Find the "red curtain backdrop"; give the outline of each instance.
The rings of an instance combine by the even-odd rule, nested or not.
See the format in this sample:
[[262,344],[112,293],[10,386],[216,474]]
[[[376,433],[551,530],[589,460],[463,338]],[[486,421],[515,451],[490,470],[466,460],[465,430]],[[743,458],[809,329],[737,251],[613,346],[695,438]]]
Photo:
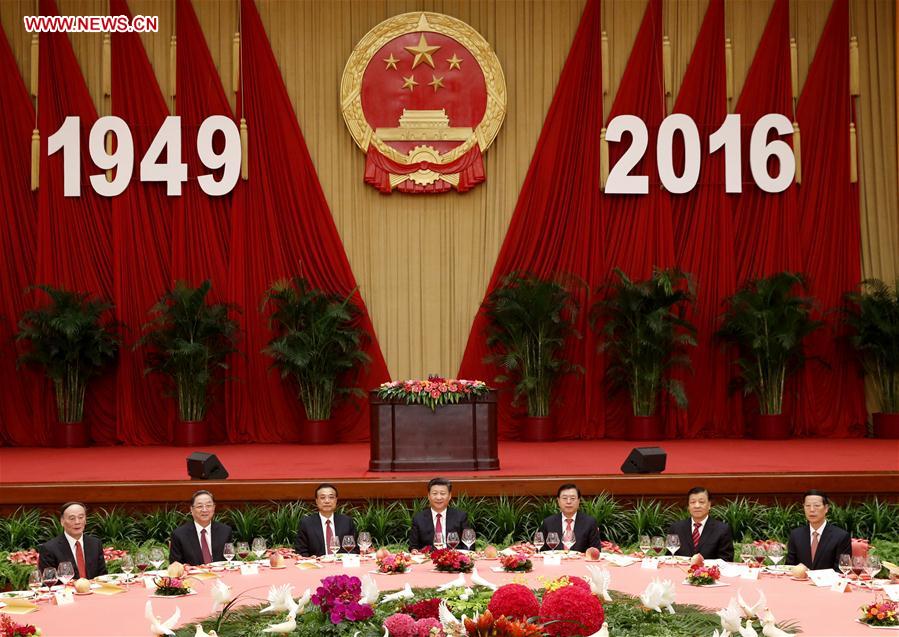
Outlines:
[[[662,62],[662,0],[649,0],[607,122],[622,114],[637,115],[645,122],[649,131],[649,144],[646,152],[631,174],[649,175],[650,186],[648,195],[604,195],[602,212],[606,230],[604,245],[606,270],[592,280],[600,280],[613,276],[613,268],[619,268],[630,277],[638,279],[650,276],[655,266],[664,268],[674,265],[674,236],[670,195],[659,187],[655,151],[658,128],[666,114]],[[605,435],[609,437],[624,437],[632,407],[626,394],[622,393],[606,401]],[[610,167],[615,164],[630,144],[629,136],[621,143],[609,143]],[[598,257],[593,263],[603,263]]]
[[[127,444],[160,444],[168,441],[170,424],[174,417],[173,401],[163,398],[165,390],[159,375],[144,375],[145,360],[143,348],[133,349],[132,345],[140,334],[140,327],[148,318],[148,310],[166,290],[170,280],[170,254],[173,199],[167,196],[165,183],[143,182],[133,178],[125,192],[112,199],[114,267],[114,296],[117,318],[128,326],[117,370],[117,439]],[[111,37],[111,113],[128,123],[132,134],[137,166],[169,112],[157,83],[146,80],[154,75],[139,35],[135,33],[113,33]],[[110,0],[110,15],[131,15],[124,0]]]
[[[803,182],[799,189],[799,229],[802,245],[802,258],[811,283],[811,291],[825,309],[839,306],[843,292],[853,288],[861,278],[859,201],[858,184],[851,184],[849,174],[849,125],[853,117],[849,92],[849,59],[846,43],[849,32],[849,10],[847,0],[835,0],[823,32],[802,91],[797,115],[802,135]],[[809,355],[821,358],[824,364],[810,363],[804,370],[796,420],[797,433],[803,435],[826,436],[862,435],[866,418],[862,380],[839,324],[839,317],[832,313],[821,313],[828,326],[810,338]]]
[[[65,287],[112,299],[113,295],[112,218],[110,200],[94,193],[88,176],[101,172],[90,160],[87,139],[98,116],[66,33],[41,33],[40,37],[38,118],[41,135],[41,182],[38,194],[38,211],[36,281]],[[109,445],[116,439],[115,372],[110,372],[90,383],[85,403],[85,420],[95,441]],[[81,131],[81,197],[63,197],[63,151],[47,157],[47,139],[63,125],[66,116],[79,116]],[[54,0],[40,0],[40,15],[59,15]],[[55,423],[54,411],[47,414]]]
[[17,347],[14,341],[19,316],[30,304],[24,289],[34,282],[37,214],[37,195],[30,190],[31,136],[35,123],[34,109],[6,36],[0,28],[0,93],[3,97],[3,115],[0,119],[0,162],[0,389],[3,393],[0,402],[0,443],[27,445],[48,443],[50,439],[45,420],[36,408],[40,403],[44,381],[40,375],[24,369],[16,370]]
[[[238,96],[239,111],[247,120],[249,144],[249,178],[234,198],[230,271],[230,297],[246,309],[242,317],[246,356],[235,360],[236,383],[229,385],[229,439],[265,442],[301,438],[305,414],[294,387],[274,370],[269,371],[271,360],[260,353],[272,334],[258,312],[265,290],[276,280],[301,274],[322,289],[347,294],[357,286],[275,59],[254,2],[245,0],[241,5],[241,38],[243,49],[242,95]],[[343,441],[366,439],[368,434],[367,397],[344,402],[331,417]],[[366,390],[388,380],[388,372],[360,293],[355,293],[355,301],[363,310],[362,326],[371,337],[366,350],[372,360],[357,382]]]
[[[724,42],[724,0],[711,0],[705,16],[673,110],[691,116],[698,128],[701,142],[701,170],[698,185],[687,194],[672,195],[675,223],[675,242],[679,267],[694,276],[697,296],[690,318],[696,326],[698,346],[692,349],[693,373],[686,376],[685,383],[689,404],[686,421],[679,429],[678,434],[687,437],[710,435],[740,435],[742,431],[740,401],[736,395],[729,396],[727,376],[729,357],[714,338],[723,299],[735,290],[734,232],[730,208],[724,190],[724,168],[722,152],[708,154],[708,136],[722,125],[727,113],[725,84],[726,76],[722,42]],[[675,172],[679,175],[683,162],[675,160]]]
[[[591,272],[604,272],[604,262],[590,263],[602,259],[602,227],[598,222],[600,210],[599,172],[599,131],[602,126],[601,47],[600,0],[590,0],[586,5],[548,113],[512,218],[487,290],[489,296],[504,276],[513,271],[528,271],[541,275],[563,272],[576,275],[595,288],[596,282],[590,280]],[[602,395],[585,389],[599,386],[598,379],[602,372],[593,341],[570,339],[564,353],[567,360],[585,366],[585,374],[568,376],[559,385],[553,410],[556,432],[560,438],[596,437],[602,430]],[[459,372],[459,378],[482,379],[493,383],[500,370],[482,361],[488,353],[485,339],[486,317],[480,309],[475,318]],[[503,393],[499,416],[499,434],[506,439],[516,435],[507,391]],[[586,303],[590,300],[582,290],[577,296],[583,307],[576,326],[587,335]]]

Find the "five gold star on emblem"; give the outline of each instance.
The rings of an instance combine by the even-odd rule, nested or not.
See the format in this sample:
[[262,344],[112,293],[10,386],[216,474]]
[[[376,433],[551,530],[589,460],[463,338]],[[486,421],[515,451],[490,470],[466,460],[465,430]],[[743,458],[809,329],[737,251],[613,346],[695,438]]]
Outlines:
[[391,69],[398,70],[396,65],[399,59],[395,58],[391,52],[388,58],[382,59],[386,64],[385,70]]
[[[436,69],[432,55],[442,47],[428,44],[425,34],[421,32],[418,45],[403,47],[413,56],[412,67],[413,71],[420,63],[425,63]],[[454,52],[451,58],[445,58],[448,65],[448,70],[461,70],[462,59]],[[391,53],[388,58],[382,58],[385,65],[385,70],[398,70],[397,64],[401,61]],[[413,74],[408,77],[403,76],[403,89],[413,91],[415,86],[419,85]],[[436,92],[441,88],[445,88],[443,76],[439,77],[432,73],[432,81],[428,83]]]
[[404,80],[403,89],[407,88],[411,91],[413,91],[414,87],[418,85],[418,82],[415,81],[414,76],[410,75],[409,77],[404,77],[403,80]]
[[412,65],[413,70],[423,61],[434,68],[434,64],[432,54],[441,48],[440,46],[429,45],[425,37],[424,33],[422,33],[418,44],[414,47],[410,46],[403,47],[408,51],[415,56]]
[[461,70],[460,65],[462,59],[457,57],[458,56],[454,53],[452,58],[446,60],[449,64],[449,70],[456,69]]

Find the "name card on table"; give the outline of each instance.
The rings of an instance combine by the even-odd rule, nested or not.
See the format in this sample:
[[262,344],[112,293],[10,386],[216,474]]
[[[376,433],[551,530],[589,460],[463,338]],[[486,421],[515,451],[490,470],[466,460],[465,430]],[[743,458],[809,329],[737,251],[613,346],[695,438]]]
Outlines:
[[359,568],[361,565],[361,559],[359,555],[351,554],[347,554],[342,560],[344,569],[353,568]]
[[555,554],[556,555],[545,554],[543,560],[544,566],[561,566],[561,555]]
[[658,570],[659,564],[659,560],[656,558],[649,558],[647,557],[642,559],[641,564],[641,569]]
[[59,606],[74,604],[74,598],[72,590],[66,588],[53,594],[56,605]]
[[240,565],[240,569],[241,575],[259,575],[259,569],[258,564],[252,563],[244,563]]
[[840,577],[834,582],[830,588],[831,591],[844,593],[850,591],[850,583],[848,579]]
[[839,573],[831,569],[820,569],[808,571],[808,576],[816,587],[830,587],[834,585],[840,577]]
[[890,600],[899,602],[899,584],[894,584],[892,585],[883,585],[883,592]]
[[750,569],[744,564],[736,564],[724,563],[720,568],[721,576],[730,578],[741,577]]
[[761,569],[759,568],[753,568],[747,567],[745,571],[740,576],[741,579],[754,580],[758,580],[760,575]]

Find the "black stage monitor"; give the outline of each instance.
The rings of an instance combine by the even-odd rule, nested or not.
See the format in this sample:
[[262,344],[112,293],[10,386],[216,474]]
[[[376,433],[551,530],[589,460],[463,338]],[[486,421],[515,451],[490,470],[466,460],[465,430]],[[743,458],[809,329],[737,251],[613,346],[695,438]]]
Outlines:
[[663,449],[658,447],[639,447],[633,449],[621,467],[621,471],[626,474],[635,473],[660,473],[665,471],[667,455]]
[[224,479],[228,478],[228,473],[215,454],[203,452],[194,452],[187,457],[187,470],[191,479],[197,480]]

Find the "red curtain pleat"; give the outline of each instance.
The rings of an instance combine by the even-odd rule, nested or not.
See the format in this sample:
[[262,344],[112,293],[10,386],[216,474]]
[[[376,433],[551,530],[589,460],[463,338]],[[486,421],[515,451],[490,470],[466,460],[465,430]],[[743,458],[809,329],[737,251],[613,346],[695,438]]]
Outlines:
[[[112,220],[110,200],[94,193],[88,176],[101,172],[90,160],[88,145],[89,133],[98,116],[66,33],[40,33],[38,121],[41,132],[41,183],[38,199],[36,282],[61,286],[109,299],[113,298]],[[91,381],[86,398],[84,419],[95,441],[102,444],[112,444],[116,441],[115,372],[111,371]],[[67,116],[80,116],[81,197],[67,197],[63,196],[63,152],[47,157],[47,140],[63,123]],[[40,15],[60,15],[53,0],[40,0]],[[49,410],[50,421],[55,423],[55,411]]]
[[[803,181],[799,191],[799,232],[802,244],[802,258],[809,278],[811,291],[825,310],[840,306],[842,294],[855,286],[861,277],[860,250],[860,209],[858,185],[849,183],[849,125],[853,117],[849,92],[849,58],[846,44],[849,34],[849,9],[847,0],[835,0],[820,40],[800,98],[797,115],[802,135]],[[799,435],[834,436],[863,435],[866,416],[862,379],[836,314],[824,311],[817,315],[828,324],[809,339],[808,354],[821,360],[807,365],[803,372],[795,425]]]
[[[693,374],[686,374],[685,383],[689,404],[686,421],[677,430],[682,437],[742,435],[742,419],[739,396],[728,396],[727,373],[730,357],[714,338],[723,299],[735,290],[734,232],[730,208],[724,189],[724,168],[722,152],[708,155],[708,136],[722,125],[727,114],[725,85],[726,75],[723,51],[724,33],[724,0],[711,0],[705,16],[673,110],[691,116],[699,131],[701,170],[698,184],[689,193],[672,196],[675,225],[675,242],[678,264],[681,269],[692,274],[695,280],[697,298],[691,309],[689,317],[697,327],[698,346],[691,351]],[[683,165],[683,144],[675,141],[675,172],[680,175]]]
[[[528,271],[544,276],[559,273],[573,274],[594,288],[597,282],[590,280],[592,272],[604,272],[599,182],[599,131],[602,126],[602,101],[600,0],[590,0],[586,5],[559,81],[485,296],[489,295],[507,274],[514,271]],[[585,374],[567,376],[558,386],[552,411],[558,438],[594,437],[602,430],[603,396],[587,389],[598,387],[597,377],[603,372],[592,336],[588,334],[587,307],[589,298],[584,289],[574,289],[582,308],[576,327],[588,337],[583,340],[570,339],[562,355],[572,363],[585,366]],[[485,338],[486,316],[480,308],[475,317],[459,372],[459,378],[482,379],[493,384],[499,370],[483,361],[488,352]],[[499,413],[499,434],[504,438],[515,437],[517,433],[508,388],[502,394]]]
[[[607,271],[598,274],[593,280],[613,278],[613,269],[618,268],[631,278],[640,279],[650,277],[654,267],[671,267],[675,262],[672,211],[669,193],[660,188],[655,158],[658,127],[666,114],[662,62],[662,0],[649,0],[607,122],[622,114],[636,115],[642,119],[649,131],[649,146],[631,174],[649,176],[650,187],[647,195],[608,195],[603,197],[603,218],[605,222],[605,247]],[[605,437],[625,437],[632,409],[627,395],[623,392],[606,401]],[[610,166],[614,166],[630,144],[629,135],[622,143],[609,143]]]
[[[159,375],[144,375],[145,359],[144,349],[131,347],[140,335],[141,325],[148,320],[148,310],[166,290],[170,280],[172,198],[167,196],[165,183],[145,182],[133,177],[126,191],[112,199],[114,267],[114,296],[117,318],[128,326],[117,370],[117,423],[118,439],[126,444],[161,444],[169,441],[169,426],[174,417],[173,400],[162,396],[166,389]],[[153,71],[138,34],[117,32],[111,35],[111,112],[129,124],[133,140],[137,167],[169,112],[157,83],[147,81]],[[110,15],[131,15],[124,0],[110,0]]]
[[[241,2],[241,39],[243,50],[242,94],[238,96],[239,112],[247,119],[249,146],[249,179],[235,195],[232,213],[232,237],[229,291],[232,299],[245,308],[241,320],[245,333],[245,356],[235,360],[235,373],[239,380],[229,386],[229,439],[262,442],[301,439],[305,413],[292,383],[269,368],[272,360],[260,353],[272,335],[264,317],[258,314],[265,290],[276,280],[301,274],[322,289],[347,294],[357,285],[260,18],[253,1]],[[365,440],[369,430],[367,397],[349,399],[336,407],[331,419],[341,441]],[[357,384],[367,391],[390,378],[362,297],[357,291],[354,300],[363,310],[361,325],[370,336],[365,349],[373,361],[361,373]]]
[[34,280],[36,244],[37,196],[30,188],[31,144],[32,129],[36,126],[33,105],[4,32],[0,28],[0,93],[3,97],[3,113],[0,119],[0,167],[0,442],[21,445],[41,445],[50,442],[50,432],[46,426],[47,422],[38,408],[45,380],[40,374],[26,369],[16,370],[16,361],[19,351],[14,340],[19,316],[31,304],[24,291]]

